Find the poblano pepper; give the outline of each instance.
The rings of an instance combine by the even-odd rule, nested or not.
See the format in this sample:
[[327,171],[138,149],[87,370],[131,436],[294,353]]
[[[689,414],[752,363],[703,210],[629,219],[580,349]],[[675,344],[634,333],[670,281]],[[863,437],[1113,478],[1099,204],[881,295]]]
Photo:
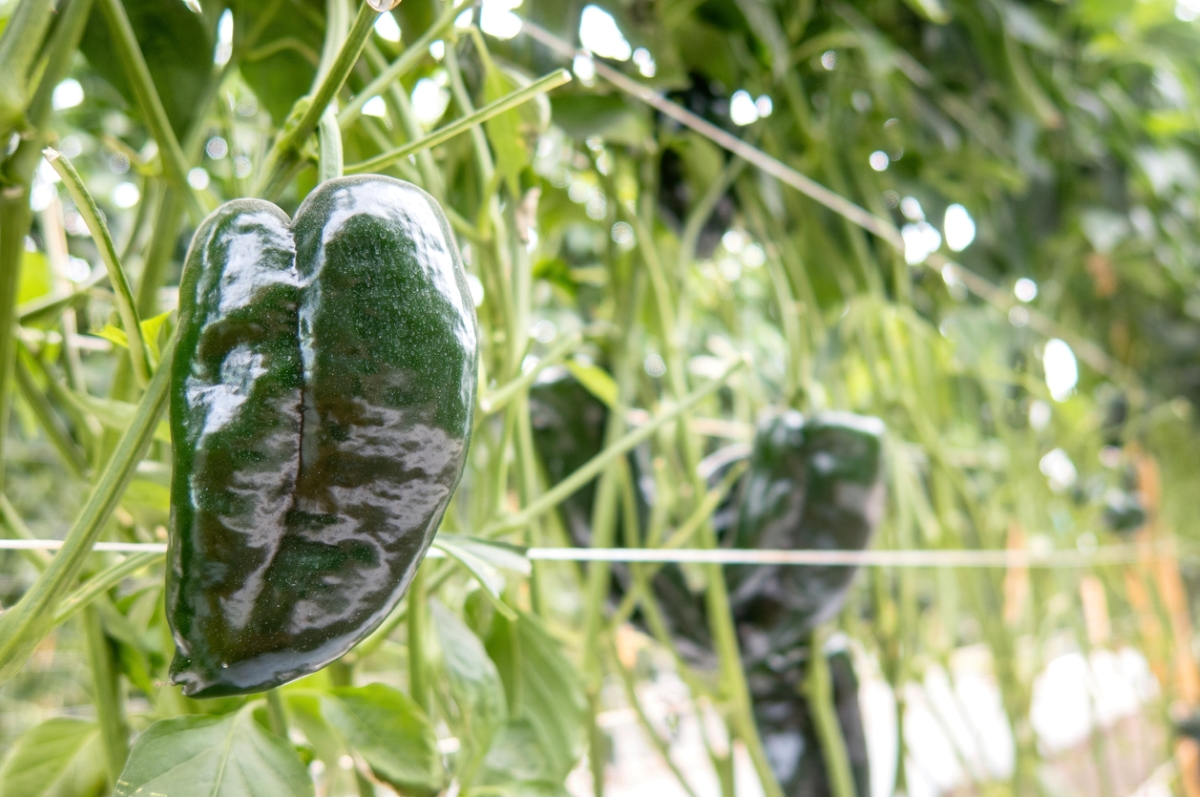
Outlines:
[[[741,498],[734,547],[825,550],[866,548],[881,517],[885,494],[882,461],[883,423],[875,418],[835,412],[819,414],[805,422],[798,412],[786,412],[767,419],[759,425]],[[765,566],[739,569],[730,573],[732,606],[742,635],[745,656],[753,658],[785,650],[803,642],[815,627],[835,616],[841,609],[857,568],[844,566]]]
[[175,454],[167,594],[168,615],[178,650],[170,672],[188,695],[206,697],[261,691],[314,671],[336,659],[379,624],[399,601],[430,544],[464,469],[476,396],[477,328],[471,297],[449,225],[436,201],[415,186],[385,176],[338,178],[317,187],[291,219],[269,202],[236,199],[206,218],[194,237],[183,273],[171,398],[171,423]]

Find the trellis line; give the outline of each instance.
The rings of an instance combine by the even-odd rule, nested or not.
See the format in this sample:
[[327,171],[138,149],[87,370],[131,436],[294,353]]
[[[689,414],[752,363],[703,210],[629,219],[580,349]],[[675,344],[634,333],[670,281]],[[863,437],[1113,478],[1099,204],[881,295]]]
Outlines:
[[[665,549],[623,548],[529,548],[524,551],[525,558],[535,561],[705,564],[762,566],[823,566],[923,568],[1083,568],[1134,563],[1155,555],[1176,553],[1175,539],[1164,539],[1151,544],[1122,544],[1103,546],[1090,550],[990,550],[968,549],[930,550],[915,549],[899,550]],[[122,553],[166,553],[166,543],[97,542],[92,549],[97,552]],[[60,540],[0,539],[0,550],[57,550],[64,543]],[[427,556],[441,559],[447,555],[435,546]]]

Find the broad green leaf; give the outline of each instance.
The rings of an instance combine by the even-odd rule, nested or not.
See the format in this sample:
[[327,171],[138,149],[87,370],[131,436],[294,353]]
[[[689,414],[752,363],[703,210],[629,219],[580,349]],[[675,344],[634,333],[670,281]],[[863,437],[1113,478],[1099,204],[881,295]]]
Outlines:
[[282,125],[297,100],[309,93],[317,70],[317,65],[323,45],[325,22],[325,0],[235,0],[230,3],[233,12],[235,32],[259,32],[258,39],[250,43],[242,56],[239,70],[243,78],[270,114],[276,126]]
[[611,409],[617,409],[618,395],[618,388],[612,377],[604,370],[598,366],[574,358],[566,362],[566,367],[585,389]]
[[417,704],[401,692],[380,683],[362,687],[348,687],[335,689],[322,698],[322,710],[329,723],[340,731],[350,745],[367,761],[375,775],[407,795],[418,797],[435,794],[447,785],[435,734],[429,720]]
[[[193,12],[181,0],[122,0],[126,12],[173,130],[181,139],[203,109],[200,102],[206,95],[213,76],[214,32],[205,18]],[[124,69],[112,44],[112,34],[99,3],[93,9],[80,47],[93,68],[121,94],[133,109],[137,106]]]
[[530,564],[520,549],[505,544],[479,540],[456,535],[440,534],[435,538],[434,545],[461,564],[479,581],[500,612],[511,619],[515,618],[514,611],[500,600],[507,584],[506,580],[500,569],[509,569],[527,576],[530,572]]
[[781,25],[773,4],[763,0],[737,0],[737,4],[753,32],[771,56],[772,70],[776,80],[781,79],[786,73],[789,65],[790,51],[788,39]]
[[554,779],[554,771],[537,731],[528,719],[516,719],[506,724],[495,737],[485,757],[478,782],[482,784],[503,784],[526,781],[538,781]]
[[[79,392],[71,392],[73,396],[85,410],[95,416],[105,428],[122,432],[128,427],[136,412],[136,405],[113,399],[102,398]],[[166,443],[171,442],[169,424],[166,418],[159,421],[154,433],[154,439]]]
[[184,797],[301,797],[314,794],[312,782],[303,763],[287,741],[268,732],[255,722],[251,711],[243,710],[224,716],[187,716],[157,722],[138,737],[114,793],[116,797],[147,797],[156,794]]
[[462,740],[468,759],[480,755],[489,748],[496,730],[507,718],[507,707],[503,683],[482,642],[461,619],[437,600],[432,600],[429,605],[434,629],[437,637],[453,710],[451,721],[455,731]]
[[90,797],[104,793],[106,785],[98,728],[95,723],[77,719],[55,718],[34,727],[18,738],[0,768],[0,793],[6,797]]
[[562,652],[559,642],[553,638],[537,618],[521,612],[516,622],[497,616],[492,623],[487,645],[488,653],[497,664],[507,692],[510,718],[526,720],[535,732],[554,780],[561,782],[582,755],[585,737],[586,698],[574,667]]
[[[521,119],[519,110],[514,108],[492,118],[485,123],[485,131],[495,153],[496,172],[503,177],[513,197],[520,197],[519,175],[531,159],[531,152],[521,132]],[[514,78],[497,68],[490,58],[484,55],[485,75],[483,89],[484,103],[491,103],[521,88]]]
[[551,98],[552,113],[555,124],[563,128],[566,133],[575,139],[582,140],[592,136],[598,136],[611,143],[632,146],[642,146],[652,137],[652,127],[649,115],[644,105],[635,104],[618,94],[602,95],[587,93],[562,93]]
[[[356,788],[356,773],[351,769],[346,769],[339,765],[343,757],[351,751],[340,733],[328,723],[322,712],[322,693],[302,686],[287,686],[284,691],[287,699],[289,719],[303,734],[312,748],[316,758],[322,761],[324,768],[318,779],[317,788],[324,794],[352,794]],[[318,673],[317,680],[324,674]]]

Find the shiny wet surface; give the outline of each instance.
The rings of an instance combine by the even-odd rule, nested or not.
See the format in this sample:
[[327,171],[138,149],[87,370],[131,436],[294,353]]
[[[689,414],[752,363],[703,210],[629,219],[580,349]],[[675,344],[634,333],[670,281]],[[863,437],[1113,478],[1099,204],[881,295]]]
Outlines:
[[435,201],[413,186],[389,178],[367,176],[330,181],[314,191],[291,222],[271,203],[241,199],[221,207],[197,230],[181,285],[179,337],[170,414],[176,454],[167,601],[178,652],[171,674],[188,695],[213,696],[266,689],[318,669],[341,655],[375,627],[400,600],[439,524],[464,467],[475,399],[477,335],[473,308],[451,232]]

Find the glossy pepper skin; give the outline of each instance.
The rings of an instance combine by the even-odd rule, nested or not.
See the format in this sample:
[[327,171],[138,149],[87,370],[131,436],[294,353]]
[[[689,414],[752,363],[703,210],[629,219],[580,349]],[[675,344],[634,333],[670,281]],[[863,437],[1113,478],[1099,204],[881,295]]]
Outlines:
[[268,201],[238,200],[223,205],[205,220],[194,237],[183,272],[170,410],[175,454],[166,598],[177,651],[170,673],[188,696],[211,697],[264,690],[315,671],[336,659],[379,624],[399,601],[430,543],[464,469],[476,396],[477,331],[474,310],[453,236],[437,202],[415,186],[384,176],[333,179],[315,189],[292,220]]
[[[740,501],[733,547],[825,550],[866,548],[882,515],[885,493],[882,457],[884,424],[876,418],[833,412],[820,414],[806,421],[798,412],[786,412],[766,419],[759,425]],[[857,568],[841,566],[767,567],[739,568],[730,572],[731,603],[742,635],[744,655],[751,660],[798,645],[820,624],[834,617],[841,609]]]

